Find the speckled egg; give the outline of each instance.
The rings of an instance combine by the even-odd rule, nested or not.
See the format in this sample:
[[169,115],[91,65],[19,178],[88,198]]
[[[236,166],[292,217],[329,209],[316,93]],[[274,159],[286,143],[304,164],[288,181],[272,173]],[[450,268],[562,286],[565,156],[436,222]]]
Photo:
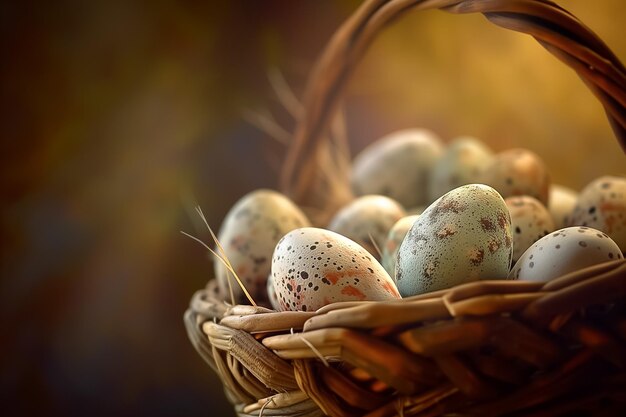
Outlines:
[[550,177],[546,166],[539,156],[529,150],[518,148],[505,151],[496,155],[481,176],[481,182],[491,186],[497,190],[504,198],[512,196],[525,195],[534,197],[545,205],[548,204]]
[[560,229],[570,225],[570,220],[569,218],[576,204],[578,197],[578,193],[574,190],[564,186],[556,184],[552,184],[550,188],[548,209],[550,212],[554,221],[555,229]]
[[398,250],[408,231],[419,217],[419,215],[411,215],[402,218],[396,222],[390,230],[387,236],[386,242],[382,248],[382,259],[381,263],[390,276],[395,280],[395,267]]
[[357,198],[337,212],[329,224],[328,229],[350,238],[362,246],[377,259],[381,259],[372,239],[381,251],[385,243],[388,232],[398,220],[406,215],[405,211],[399,203],[388,197],[377,195],[370,195]]
[[604,176],[593,181],[584,188],[581,192],[575,206],[570,219],[571,225],[579,225],[593,227],[606,233],[618,244],[622,251],[626,253],[626,177]]
[[575,226],[559,230],[544,237],[527,249],[514,266],[509,275],[509,279],[514,279],[545,282],[573,271],[597,264],[624,258],[618,246],[607,234],[592,228],[581,226]]
[[513,238],[513,262],[516,262],[528,247],[549,233],[555,230],[553,219],[549,212],[542,203],[533,197],[525,196],[506,197],[505,202],[509,210],[511,217],[511,223]]
[[[262,304],[267,302],[266,281],[271,269],[271,259],[274,248],[281,237],[291,230],[310,225],[309,221],[299,208],[285,196],[275,191],[262,189],[254,191],[241,198],[230,210],[224,220],[219,231],[218,238],[233,268],[254,300]],[[221,293],[229,295],[229,272],[223,264],[216,260],[214,263],[215,273]],[[234,278],[230,277],[236,302],[241,303],[248,302]]]
[[472,184],[459,187],[447,193],[432,204],[423,212],[408,232],[399,249],[396,265],[396,282],[402,295],[409,296],[447,288],[464,283],[484,279],[501,279],[507,276],[511,264],[512,252],[511,222],[509,212],[503,198],[492,188],[482,184]]
[[380,264],[363,248],[355,242],[339,234],[328,230],[316,228],[301,228],[293,231],[284,236],[276,246],[272,260],[272,277],[281,310],[314,311],[325,305],[341,301],[381,301],[401,298],[393,281]]
[[429,203],[427,190],[431,169],[443,151],[443,145],[439,138],[432,132],[424,129],[407,129],[392,133],[372,143],[357,155],[353,162],[351,182],[354,193],[358,196],[372,194],[386,195],[401,203],[405,207],[411,207]]
[[429,188],[430,200],[433,201],[449,191],[462,185],[480,182],[482,173],[493,158],[494,154],[484,143],[473,137],[459,137],[451,142],[442,156],[435,164],[430,177]]

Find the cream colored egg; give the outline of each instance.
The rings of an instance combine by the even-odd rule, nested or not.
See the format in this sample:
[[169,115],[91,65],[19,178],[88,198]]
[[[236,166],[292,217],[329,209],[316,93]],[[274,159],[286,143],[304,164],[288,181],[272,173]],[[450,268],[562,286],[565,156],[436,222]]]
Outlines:
[[376,258],[380,259],[378,252],[385,244],[388,232],[395,223],[406,214],[402,206],[391,198],[379,195],[370,195],[357,198],[337,212],[329,224],[328,229],[350,238],[362,246]]
[[431,170],[435,163],[442,153],[443,145],[439,138],[431,131],[423,129],[407,129],[394,132],[372,143],[357,155],[353,163],[351,182],[354,193],[358,196],[372,194],[386,195],[396,200],[405,207],[412,207],[429,203],[427,189]]
[[423,212],[408,232],[399,249],[396,266],[396,282],[402,295],[407,296],[425,293],[481,279],[501,279],[506,277],[509,271],[512,255],[511,221],[508,209],[502,197],[491,187],[481,184],[471,184],[459,187],[447,193],[432,204]]
[[[267,302],[266,281],[271,269],[271,259],[274,248],[281,237],[291,230],[309,225],[309,221],[303,213],[293,202],[283,195],[275,191],[263,189],[252,192],[241,198],[229,211],[223,222],[218,235],[218,239],[223,247],[226,255],[245,287],[255,300],[262,304]],[[229,283],[229,272],[221,262],[215,261],[214,266],[221,294],[230,294]],[[243,292],[232,276],[230,284],[234,293],[236,302],[241,303],[247,302]]]
[[578,198],[578,194],[575,190],[556,184],[552,184],[550,188],[548,209],[550,212],[554,221],[555,229],[560,229],[570,225],[570,220],[569,218],[576,204]]
[[463,136],[452,141],[443,154],[434,165],[430,178],[429,187],[430,200],[433,201],[449,191],[462,185],[480,182],[482,173],[494,157],[493,153],[484,143],[473,137]]
[[581,191],[570,219],[571,225],[580,225],[595,228],[609,235],[619,246],[623,252],[626,252],[626,177],[604,176],[593,181],[589,184]]
[[497,154],[481,175],[481,182],[491,186],[497,190],[504,198],[512,196],[526,195],[534,197],[545,205],[548,205],[550,178],[549,173],[545,164],[539,156],[529,150],[518,148],[508,150]]
[[275,290],[281,310],[314,311],[328,304],[341,301],[381,301],[399,299],[400,295],[393,281],[380,264],[363,248],[355,242],[339,234],[328,230],[316,228],[301,228],[293,231],[284,236],[276,246],[272,260],[272,276]]
[[409,230],[419,217],[419,215],[411,215],[402,218],[396,222],[390,230],[387,236],[386,242],[382,249],[382,259],[381,263],[390,276],[395,280],[395,270],[397,254],[401,244]]
[[544,205],[535,198],[527,196],[515,196],[506,198],[505,202],[509,210],[511,216],[513,241],[513,262],[516,262],[526,249],[538,240],[555,230],[554,223],[551,215]]
[[561,229],[542,238],[524,252],[509,274],[509,279],[514,279],[545,282],[577,270],[593,265],[624,258],[618,246],[607,234],[592,228],[580,226]]

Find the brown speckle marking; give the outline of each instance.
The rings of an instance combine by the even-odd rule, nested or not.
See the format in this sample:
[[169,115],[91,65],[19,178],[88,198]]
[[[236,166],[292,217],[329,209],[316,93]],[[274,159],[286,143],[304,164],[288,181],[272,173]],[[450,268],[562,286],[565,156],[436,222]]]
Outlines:
[[423,276],[427,278],[432,278],[437,269],[439,265],[439,261],[437,260],[433,260],[435,261],[428,262],[424,267],[423,272]]
[[363,300],[367,297],[360,290],[353,286],[349,285],[348,285],[341,290],[341,294],[357,298],[359,300]]
[[489,219],[483,216],[480,220],[481,226],[484,231],[489,232],[494,232],[496,229],[496,225]]
[[499,212],[497,216],[498,226],[503,229],[506,228],[509,222],[509,217],[503,212]]
[[451,212],[457,214],[466,210],[467,206],[463,204],[458,200],[451,198],[442,198],[438,204],[434,207],[429,216],[429,220],[432,222],[442,214],[444,213]]
[[442,239],[444,239],[455,234],[456,230],[452,227],[450,225],[446,225],[436,233],[437,238]]
[[474,248],[470,254],[469,259],[472,264],[476,266],[480,265],[482,262],[484,258],[484,250],[482,249]]
[[491,240],[488,245],[489,251],[492,254],[496,252],[500,247],[501,245],[501,241],[497,240]]

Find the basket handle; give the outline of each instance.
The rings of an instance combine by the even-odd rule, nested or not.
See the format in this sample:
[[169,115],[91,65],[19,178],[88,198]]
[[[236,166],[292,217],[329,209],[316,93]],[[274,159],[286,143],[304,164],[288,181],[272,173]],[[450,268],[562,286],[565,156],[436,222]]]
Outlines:
[[[281,189],[295,201],[305,206],[315,208],[328,216],[344,201],[323,197],[338,194],[328,189],[335,187],[345,190],[345,184],[337,184],[320,178],[320,171],[332,171],[333,167],[319,167],[319,161],[324,147],[333,146],[332,136],[328,130],[338,109],[338,105],[352,71],[374,38],[384,27],[407,11],[437,8],[453,13],[483,13],[488,20],[501,27],[531,35],[545,48],[560,60],[575,70],[591,91],[604,106],[607,117],[622,148],[626,151],[626,69],[604,42],[572,14],[554,3],[546,0],[366,0],[343,24],[335,33],[321,55],[309,76],[303,99],[304,111],[296,126],[281,175]],[[325,163],[338,160],[324,158]],[[338,182],[345,182],[347,178],[340,178]]]

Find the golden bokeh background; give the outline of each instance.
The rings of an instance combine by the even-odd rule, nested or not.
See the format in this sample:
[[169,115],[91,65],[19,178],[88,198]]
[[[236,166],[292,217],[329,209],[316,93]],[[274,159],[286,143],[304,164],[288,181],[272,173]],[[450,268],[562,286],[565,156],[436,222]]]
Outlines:
[[[1,233],[0,240],[2,270],[0,300],[2,329],[0,355],[3,408],[24,415],[148,415],[152,416],[233,415],[217,380],[188,343],[181,318],[192,294],[212,276],[212,266],[203,249],[178,233],[182,229],[207,238],[190,208],[199,203],[215,229],[236,198],[257,187],[275,187],[283,148],[244,120],[245,111],[271,112],[284,127],[293,126],[274,96],[266,72],[279,68],[298,95],[317,54],[333,31],[357,6],[359,1],[150,1],[64,1],[47,3],[3,2],[0,8],[2,43]],[[481,17],[431,11],[409,14],[379,36],[350,81],[345,110],[353,151],[391,130],[414,126],[431,128],[446,141],[468,133],[484,140],[496,151],[524,145],[544,157],[554,181],[577,189],[602,174],[626,174],[626,159],[608,127],[602,108],[575,75],[527,36],[504,31]],[[622,60],[626,62],[626,2],[570,0],[561,3],[601,36]]]

